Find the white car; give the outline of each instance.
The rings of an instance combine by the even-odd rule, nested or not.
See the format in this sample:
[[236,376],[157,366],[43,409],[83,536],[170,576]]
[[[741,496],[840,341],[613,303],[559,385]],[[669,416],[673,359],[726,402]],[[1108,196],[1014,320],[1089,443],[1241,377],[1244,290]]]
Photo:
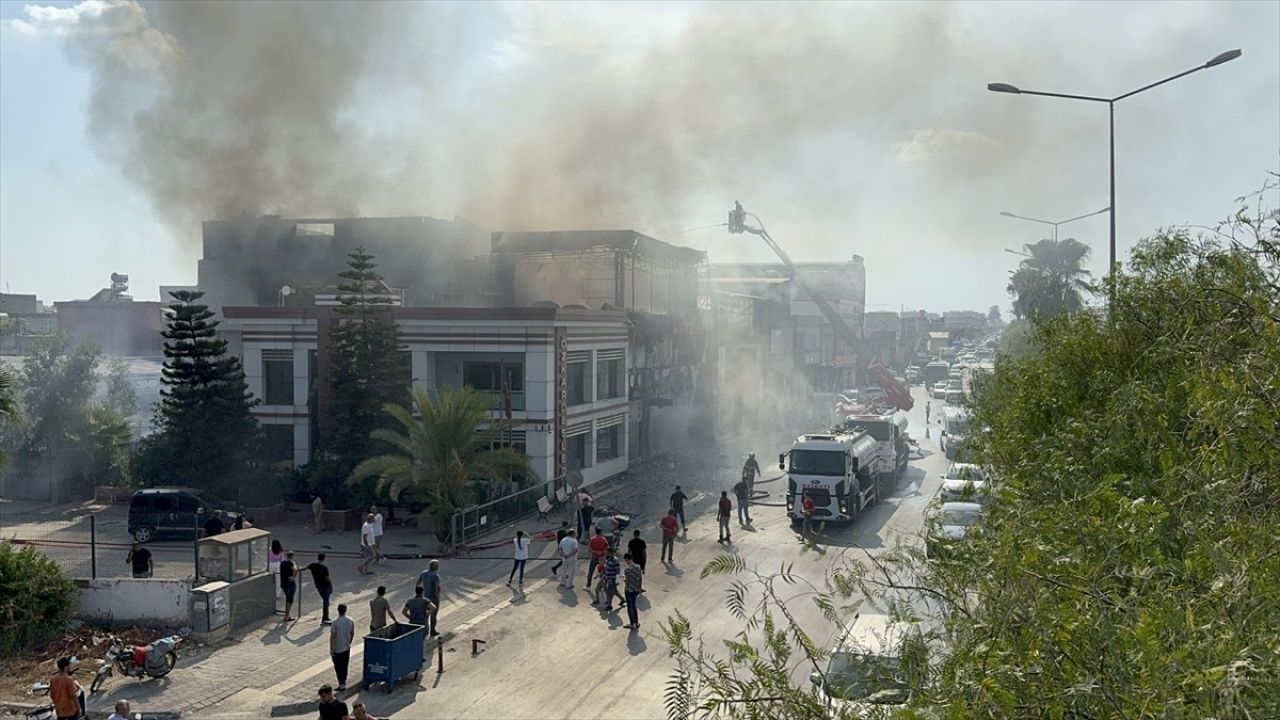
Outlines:
[[947,381],[941,381],[934,383],[930,390],[931,396],[935,399],[944,399],[947,392]]
[[854,717],[878,709],[882,712],[905,705],[913,694],[911,675],[923,676],[922,667],[912,670],[910,661],[904,663],[904,657],[924,657],[916,651],[926,649],[919,623],[895,621],[886,614],[857,614],[830,654],[825,671],[813,671],[810,676],[811,681],[821,691],[834,715]]
[[958,462],[951,464],[946,472],[942,476],[942,486],[940,492],[940,497],[944,502],[957,501],[964,501],[983,502],[987,498],[989,490],[989,481],[984,471],[978,465]]
[[950,554],[954,547],[964,541],[971,529],[980,522],[983,505],[973,502],[944,502],[927,518],[928,535],[926,539],[926,558],[937,559]]

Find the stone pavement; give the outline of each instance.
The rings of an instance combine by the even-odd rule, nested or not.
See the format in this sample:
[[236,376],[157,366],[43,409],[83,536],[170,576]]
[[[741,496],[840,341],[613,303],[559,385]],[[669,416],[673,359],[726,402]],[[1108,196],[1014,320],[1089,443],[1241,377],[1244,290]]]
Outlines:
[[[235,635],[205,655],[181,659],[176,670],[166,679],[139,681],[114,678],[90,701],[90,710],[109,712],[117,699],[129,699],[142,714],[159,711],[214,712],[221,716],[242,705],[271,708],[273,716],[313,713],[316,688],[323,683],[337,684],[328,653],[328,628],[320,626],[318,600],[311,587],[309,573],[303,573],[299,597],[305,612],[299,621],[285,624],[273,619]],[[411,595],[419,573],[426,568],[427,560],[387,560],[372,576],[360,577],[355,570],[357,560],[351,556],[357,533],[311,535],[304,524],[293,523],[271,531],[296,553],[300,567],[312,561],[323,550],[336,583],[331,612],[335,616],[337,603],[347,603],[360,636],[368,630],[369,602],[377,585],[385,585],[395,614]],[[470,630],[517,601],[504,584],[512,563],[508,545],[440,561],[445,593],[439,620],[447,653],[444,662],[470,653]],[[635,523],[648,514],[653,527],[672,488],[624,481],[611,483],[596,494],[599,501],[636,514]],[[388,528],[383,552],[412,554],[435,549],[434,540],[411,529]],[[553,542],[539,542],[534,545],[526,573],[525,593],[532,593],[546,583],[547,569],[554,556]],[[349,695],[355,693],[360,681],[363,649],[359,636],[352,652]],[[693,498],[689,507],[693,514],[712,506],[713,496],[696,497],[697,479],[681,482]],[[517,524],[527,532],[553,528],[570,515],[561,511],[543,528],[534,517]],[[494,537],[506,540],[515,532],[510,524],[477,541],[479,545]],[[427,674],[433,673],[434,655],[428,661]],[[662,475],[673,472],[669,464]],[[651,544],[658,544],[649,531]]]

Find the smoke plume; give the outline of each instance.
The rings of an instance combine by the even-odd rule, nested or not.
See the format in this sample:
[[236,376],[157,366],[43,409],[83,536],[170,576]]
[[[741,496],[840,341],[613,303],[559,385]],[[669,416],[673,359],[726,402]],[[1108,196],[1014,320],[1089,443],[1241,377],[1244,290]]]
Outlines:
[[[990,227],[996,208],[1073,214],[1105,205],[1105,118],[1096,108],[996,97],[983,89],[990,80],[1049,82],[1104,94],[1192,63],[1221,40],[1200,40],[1221,19],[1200,6],[1182,7],[1183,24],[1130,22],[1152,11],[1139,6],[1010,6],[993,22],[992,6],[951,3],[833,4],[563,4],[457,5],[390,2],[171,2],[141,5],[131,0],[88,0],[70,8],[28,10],[25,25],[53,28],[93,73],[89,131],[104,154],[119,164],[181,238],[195,238],[199,219],[279,212],[297,217],[366,214],[460,215],[492,229],[632,227],[670,240],[682,228],[714,222],[735,197],[790,228],[796,255],[831,259],[898,251],[881,239],[910,226],[916,242],[990,244],[981,233],[956,231],[967,226]],[[1129,40],[1124,78],[1101,77],[1060,41],[1053,25],[1067,15],[1082,27]],[[1136,123],[1152,119],[1137,105],[1126,116]],[[1152,123],[1143,132],[1147,141],[1168,123]]]

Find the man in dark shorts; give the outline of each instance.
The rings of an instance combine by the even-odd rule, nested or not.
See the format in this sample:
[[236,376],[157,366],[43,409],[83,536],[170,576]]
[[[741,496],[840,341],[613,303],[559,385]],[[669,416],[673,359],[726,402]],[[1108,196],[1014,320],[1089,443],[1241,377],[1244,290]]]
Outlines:
[[285,558],[280,565],[280,584],[286,601],[284,622],[288,622],[293,620],[291,613],[297,587],[297,569],[293,551],[288,551]]
[[148,578],[152,577],[154,568],[152,555],[150,551],[143,547],[141,543],[135,542],[132,547],[126,558],[126,562],[132,564],[132,578]]

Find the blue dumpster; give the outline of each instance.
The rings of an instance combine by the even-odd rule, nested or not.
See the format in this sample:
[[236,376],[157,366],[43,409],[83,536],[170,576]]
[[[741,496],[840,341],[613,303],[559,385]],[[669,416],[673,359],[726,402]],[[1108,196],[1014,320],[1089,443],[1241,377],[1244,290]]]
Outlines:
[[423,647],[425,635],[425,626],[405,623],[395,623],[373,631],[364,636],[362,687],[367,690],[374,682],[385,682],[389,694],[398,680],[411,673],[416,681],[424,661]]

